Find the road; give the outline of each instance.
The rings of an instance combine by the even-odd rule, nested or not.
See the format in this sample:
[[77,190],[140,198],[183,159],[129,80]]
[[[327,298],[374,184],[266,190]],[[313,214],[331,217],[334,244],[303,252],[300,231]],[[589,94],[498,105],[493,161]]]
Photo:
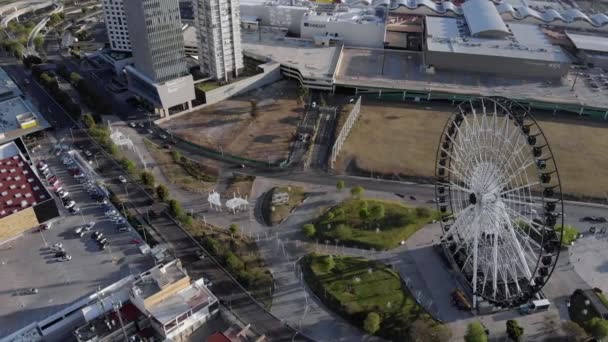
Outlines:
[[[94,152],[99,152],[97,160],[99,166],[98,170],[102,176],[104,184],[119,197],[128,198],[128,205],[143,219],[144,214],[151,210],[161,215],[145,215],[150,218],[150,224],[158,235],[171,246],[175,257],[180,258],[191,276],[196,279],[204,275],[212,280],[214,284],[212,291],[222,302],[226,303],[230,302],[232,312],[242,320],[252,325],[253,329],[274,341],[284,341],[288,340],[305,341],[310,340],[296,333],[294,329],[286,326],[280,321],[265,310],[247,294],[239,284],[209,256],[200,261],[198,253],[201,249],[189,235],[162,211],[164,205],[156,203],[150,206],[150,197],[130,176],[127,185],[122,185],[117,179],[119,175],[126,175],[115,161],[111,159],[81,130],[76,127],[73,131],[75,145],[84,145]],[[12,65],[6,70],[15,80],[22,80],[27,77],[32,81],[25,91],[39,104],[44,108],[49,108],[44,112],[49,121],[62,127],[71,127],[75,126],[70,117],[44,91],[39,84],[26,74],[21,66]]]

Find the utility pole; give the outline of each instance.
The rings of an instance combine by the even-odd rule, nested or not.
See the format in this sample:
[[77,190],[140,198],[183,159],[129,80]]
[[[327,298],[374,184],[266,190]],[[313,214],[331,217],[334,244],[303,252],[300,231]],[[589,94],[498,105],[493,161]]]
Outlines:
[[121,305],[113,302],[112,303],[115,313],[117,313],[121,327],[121,329],[125,339],[125,342],[128,342],[128,335],[125,329],[124,324],[120,310]]

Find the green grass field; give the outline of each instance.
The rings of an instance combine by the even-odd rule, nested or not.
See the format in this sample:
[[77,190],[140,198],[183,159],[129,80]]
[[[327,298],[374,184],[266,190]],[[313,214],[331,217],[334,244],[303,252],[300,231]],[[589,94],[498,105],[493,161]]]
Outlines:
[[[365,318],[369,312],[377,312],[382,319],[378,335],[396,341],[408,340],[412,324],[417,321],[422,321],[437,332],[441,329],[443,335],[450,333],[442,326],[437,324],[414,299],[402,283],[399,275],[388,267],[382,264],[360,258],[342,257],[331,257],[332,267],[328,267],[327,255],[309,254],[302,261],[307,283],[325,304],[349,320],[361,327]],[[440,336],[434,341],[441,341]]]
[[[397,247],[402,241],[406,240],[418,230],[436,218],[436,213],[426,208],[410,208],[395,202],[366,199],[349,199],[332,208],[324,214],[315,222],[316,236],[320,242],[326,242],[332,243],[337,239],[342,244],[364,248],[373,248],[377,250],[384,250]],[[378,205],[384,208],[382,217],[374,217],[373,212]],[[361,210],[365,210],[369,213],[367,219],[361,216]]]

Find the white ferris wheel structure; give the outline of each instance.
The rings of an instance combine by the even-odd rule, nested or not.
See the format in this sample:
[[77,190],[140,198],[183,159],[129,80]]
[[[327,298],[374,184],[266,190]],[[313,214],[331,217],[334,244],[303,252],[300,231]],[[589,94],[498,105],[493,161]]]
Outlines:
[[533,298],[548,280],[556,265],[561,243],[561,235],[557,229],[558,222],[563,225],[563,203],[560,179],[554,157],[546,138],[538,124],[527,109],[520,104],[504,98],[478,98],[460,104],[447,122],[440,139],[436,163],[436,188],[437,204],[441,217],[443,252],[472,290],[474,306],[482,299],[498,307],[510,307],[520,305]]

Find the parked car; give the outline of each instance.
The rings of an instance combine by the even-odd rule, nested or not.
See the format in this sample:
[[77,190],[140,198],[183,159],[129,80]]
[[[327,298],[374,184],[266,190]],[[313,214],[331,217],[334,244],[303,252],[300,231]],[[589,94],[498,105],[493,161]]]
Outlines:
[[41,231],[46,230],[47,230],[51,229],[52,226],[52,222],[47,222],[49,223],[39,225],[38,229]]
[[63,262],[69,261],[73,258],[72,257],[71,255],[64,255],[64,256],[59,258],[58,261]]
[[136,126],[137,125],[133,122],[130,122],[129,125],[130,127],[135,128]]
[[84,153],[87,157],[91,157],[93,155],[91,151],[87,150],[85,150]]
[[84,229],[88,231],[88,230],[92,229],[95,225],[96,223],[95,221],[91,221],[85,225],[84,228]]
[[16,295],[29,295],[36,294],[39,292],[38,288],[27,288],[29,289],[24,289],[16,291],[15,294]]
[[153,134],[154,133],[152,129],[148,128],[147,131],[148,134]]
[[59,191],[58,193],[61,198],[64,198],[68,196],[69,194],[69,192],[67,191]]
[[124,184],[128,182],[127,181],[125,177],[121,175],[118,177],[118,179],[119,181]]
[[69,209],[74,206],[75,206],[76,202],[75,204],[75,201],[71,200],[73,201],[69,201],[65,206],[68,210]]
[[76,206],[72,206],[74,207],[69,208],[69,212],[74,215],[80,212],[80,208]]

